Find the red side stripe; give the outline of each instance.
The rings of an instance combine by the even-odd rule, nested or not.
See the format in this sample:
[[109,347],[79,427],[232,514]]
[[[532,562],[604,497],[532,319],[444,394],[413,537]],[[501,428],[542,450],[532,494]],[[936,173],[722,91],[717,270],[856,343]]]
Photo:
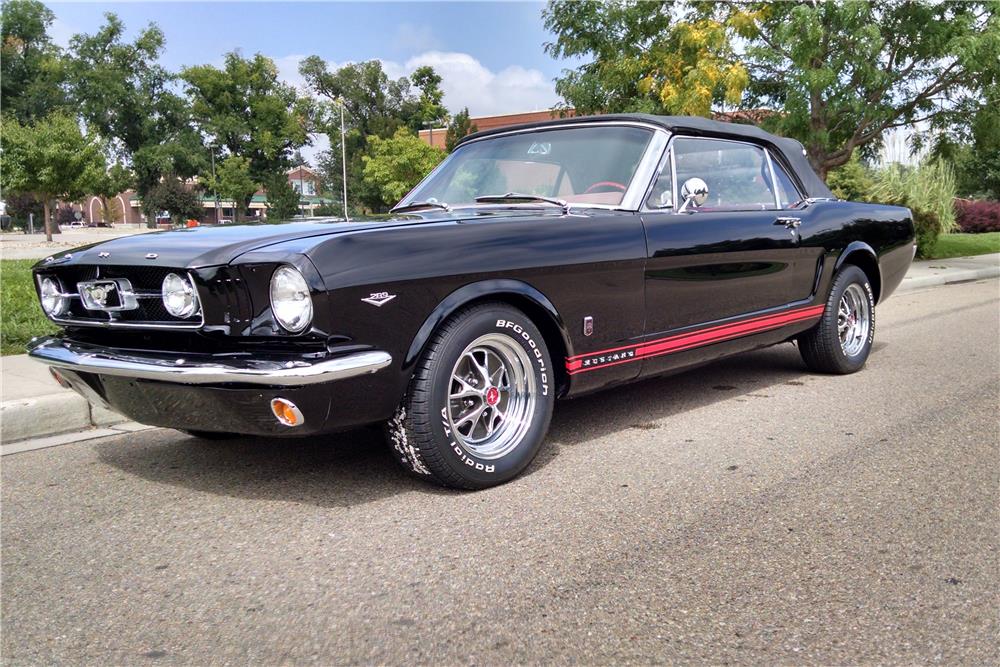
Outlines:
[[[780,327],[788,324],[820,317],[824,309],[822,305],[758,317],[732,324],[717,326],[695,332],[675,335],[654,341],[575,356],[566,362],[567,369],[571,374],[604,368],[634,361],[640,359],[678,352]],[[631,349],[635,348],[635,356],[628,359],[582,368],[582,357],[600,356],[609,352]]]
[[784,311],[758,316],[737,322],[713,326],[693,332],[689,332],[666,337],[662,339],[641,343],[637,343],[606,349],[579,354],[567,358],[568,361],[636,348],[676,337],[691,335],[695,333],[699,334],[754,322],[795,313],[815,312],[822,313],[824,306],[814,306]]

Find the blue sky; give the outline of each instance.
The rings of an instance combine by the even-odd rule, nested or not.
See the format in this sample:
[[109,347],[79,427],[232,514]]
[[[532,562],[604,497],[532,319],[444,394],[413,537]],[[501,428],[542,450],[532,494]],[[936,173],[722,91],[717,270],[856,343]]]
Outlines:
[[73,33],[94,31],[103,21],[104,11],[117,12],[131,34],[153,21],[166,33],[166,50],[162,62],[173,70],[189,64],[221,63],[223,54],[238,48],[248,55],[259,51],[275,60],[285,80],[301,86],[296,66],[301,57],[317,54],[333,64],[379,58],[393,77],[406,75],[419,65],[431,64],[444,79],[445,103],[453,112],[467,105],[474,116],[549,108],[557,101],[552,80],[566,64],[546,55],[542,45],[551,38],[541,23],[542,2],[397,3],[355,2],[280,3],[276,2],[196,2],[73,3],[47,2],[57,17],[51,32],[56,41],[65,46]]

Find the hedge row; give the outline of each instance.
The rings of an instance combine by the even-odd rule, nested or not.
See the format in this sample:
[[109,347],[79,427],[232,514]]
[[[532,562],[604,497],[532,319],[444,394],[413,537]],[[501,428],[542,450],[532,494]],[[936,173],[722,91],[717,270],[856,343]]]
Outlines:
[[1000,201],[977,201],[956,199],[954,203],[957,225],[962,232],[971,233],[1000,232]]

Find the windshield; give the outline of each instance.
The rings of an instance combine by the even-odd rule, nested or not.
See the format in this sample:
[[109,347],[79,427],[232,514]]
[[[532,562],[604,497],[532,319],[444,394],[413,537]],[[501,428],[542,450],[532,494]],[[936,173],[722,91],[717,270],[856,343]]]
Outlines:
[[620,205],[653,133],[648,129],[626,126],[591,126],[545,130],[500,136],[473,142],[460,147],[436,171],[401,202],[401,206],[421,202],[444,203],[452,206],[475,203],[476,198],[511,193],[557,198],[571,204]]

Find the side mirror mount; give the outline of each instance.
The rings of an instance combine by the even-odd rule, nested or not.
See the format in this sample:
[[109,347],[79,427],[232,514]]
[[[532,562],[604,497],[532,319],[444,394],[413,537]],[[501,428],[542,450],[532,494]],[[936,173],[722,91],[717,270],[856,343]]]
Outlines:
[[708,187],[705,181],[700,178],[693,177],[686,180],[682,185],[680,194],[683,201],[677,213],[685,213],[690,205],[700,206],[707,200],[708,192]]

